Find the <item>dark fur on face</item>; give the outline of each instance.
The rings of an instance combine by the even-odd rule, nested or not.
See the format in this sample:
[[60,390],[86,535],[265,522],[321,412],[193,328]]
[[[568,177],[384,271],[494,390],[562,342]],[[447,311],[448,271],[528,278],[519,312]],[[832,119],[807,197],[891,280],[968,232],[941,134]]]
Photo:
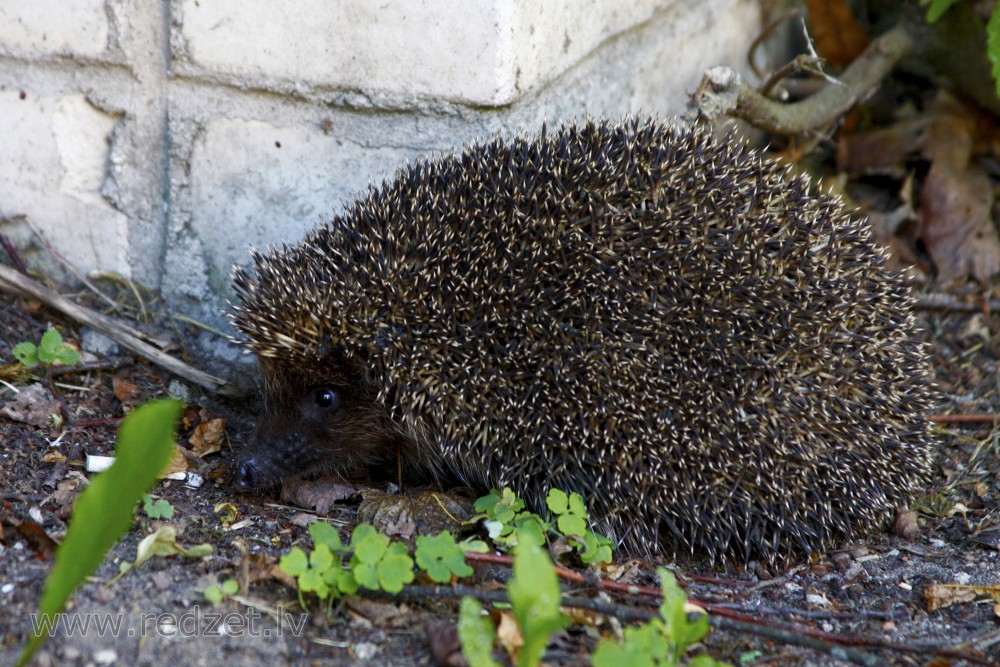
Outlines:
[[263,404],[254,434],[237,463],[237,480],[242,487],[249,489],[272,486],[291,476],[332,472],[348,475],[395,460],[403,437],[396,431],[386,413],[379,405],[373,392],[365,387],[358,377],[339,363],[290,363],[286,360],[260,358]]

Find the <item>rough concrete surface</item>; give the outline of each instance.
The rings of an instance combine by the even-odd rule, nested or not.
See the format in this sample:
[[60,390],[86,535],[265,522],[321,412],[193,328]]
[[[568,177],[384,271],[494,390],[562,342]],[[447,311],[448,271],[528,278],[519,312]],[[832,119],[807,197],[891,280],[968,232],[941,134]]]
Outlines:
[[522,0],[378,4],[360,1],[219,2],[114,0],[74,0],[63,3],[5,3],[0,14],[0,232],[11,236],[30,265],[56,275],[61,268],[33,230],[80,270],[118,272],[162,293],[175,310],[220,326],[231,265],[247,260],[250,247],[295,241],[338,207],[418,156],[452,150],[495,133],[536,132],[544,122],[629,113],[671,114],[681,110],[705,68],[720,63],[741,66],[760,16],[756,0],[715,0],[695,4],[652,0],[533,3]]

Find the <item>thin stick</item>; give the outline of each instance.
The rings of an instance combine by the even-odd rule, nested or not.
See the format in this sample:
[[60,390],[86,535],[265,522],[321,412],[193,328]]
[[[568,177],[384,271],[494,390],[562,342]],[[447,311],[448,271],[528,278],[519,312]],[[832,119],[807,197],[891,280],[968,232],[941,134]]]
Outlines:
[[125,326],[115,320],[95,311],[81,306],[58,294],[48,288],[4,265],[0,265],[0,289],[16,296],[29,296],[38,300],[69,317],[94,329],[115,340],[125,347],[165,369],[198,385],[222,395],[238,395],[238,390],[224,380],[192,367],[144,342]]

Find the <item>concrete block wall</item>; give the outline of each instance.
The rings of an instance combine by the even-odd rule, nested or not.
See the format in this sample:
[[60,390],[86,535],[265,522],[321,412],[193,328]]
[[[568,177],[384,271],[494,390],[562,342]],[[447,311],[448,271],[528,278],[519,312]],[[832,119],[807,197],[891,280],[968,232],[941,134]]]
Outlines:
[[367,187],[418,156],[446,151],[495,133],[534,132],[544,123],[626,113],[672,114],[681,110],[705,68],[717,64],[741,66],[760,21],[760,0],[391,0],[379,3],[363,0],[0,0],[0,216],[0,232],[11,236],[29,262],[46,271],[56,266],[34,235],[32,227],[81,270],[117,271],[162,292],[175,309],[219,325],[231,264],[245,261],[250,247],[293,241]]

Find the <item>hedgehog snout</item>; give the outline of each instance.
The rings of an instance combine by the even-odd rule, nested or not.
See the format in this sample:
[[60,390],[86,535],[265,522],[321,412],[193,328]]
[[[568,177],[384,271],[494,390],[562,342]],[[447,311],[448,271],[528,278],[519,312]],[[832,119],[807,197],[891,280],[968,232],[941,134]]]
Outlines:
[[292,475],[305,467],[298,456],[288,456],[293,453],[288,447],[283,448],[277,443],[273,443],[268,447],[261,447],[255,438],[236,461],[234,482],[238,484],[242,489],[249,490],[261,489],[280,483],[284,478]]
[[262,475],[261,470],[256,460],[252,458],[244,461],[239,465],[236,476],[239,486],[246,490],[250,490],[259,488]]
[[249,490],[275,486],[290,477],[308,475],[327,467],[326,450],[307,434],[294,430],[279,434],[274,433],[262,428],[262,432],[256,433],[236,462],[235,482],[242,488]]

